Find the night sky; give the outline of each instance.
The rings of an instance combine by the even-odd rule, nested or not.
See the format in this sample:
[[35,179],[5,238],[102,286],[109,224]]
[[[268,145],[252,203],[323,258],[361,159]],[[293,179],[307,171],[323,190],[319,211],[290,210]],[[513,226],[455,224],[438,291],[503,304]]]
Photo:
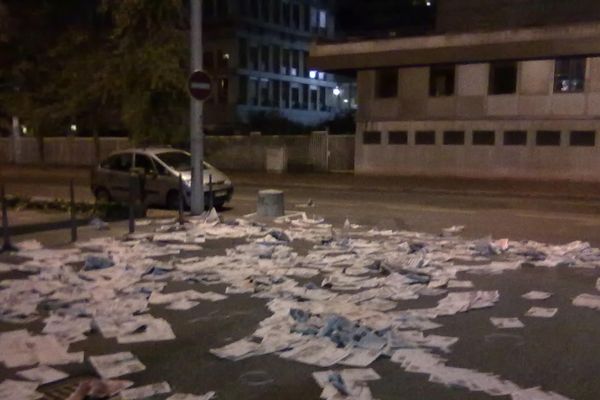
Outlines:
[[400,35],[423,33],[433,29],[435,21],[435,0],[342,0],[338,2],[337,21],[337,29],[339,33],[348,36],[388,36],[389,32],[393,31]]

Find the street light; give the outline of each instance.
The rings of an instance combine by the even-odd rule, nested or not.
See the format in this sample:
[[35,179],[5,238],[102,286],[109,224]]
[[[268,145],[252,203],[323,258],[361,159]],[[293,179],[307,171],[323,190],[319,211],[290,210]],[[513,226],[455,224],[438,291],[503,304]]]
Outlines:
[[336,86],[333,90],[333,93],[335,97],[340,96],[342,92],[340,88]]

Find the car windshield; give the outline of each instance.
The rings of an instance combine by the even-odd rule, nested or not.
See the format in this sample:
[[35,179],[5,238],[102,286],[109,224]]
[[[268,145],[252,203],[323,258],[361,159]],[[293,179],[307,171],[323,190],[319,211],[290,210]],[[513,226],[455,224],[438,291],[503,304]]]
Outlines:
[[161,153],[156,155],[160,160],[170,167],[178,171],[191,171],[191,159],[189,155],[185,153],[181,152],[177,152],[169,152]]

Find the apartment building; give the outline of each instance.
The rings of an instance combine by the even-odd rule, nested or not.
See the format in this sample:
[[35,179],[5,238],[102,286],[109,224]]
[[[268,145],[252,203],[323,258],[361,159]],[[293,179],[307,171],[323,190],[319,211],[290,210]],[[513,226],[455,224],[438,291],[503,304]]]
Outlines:
[[[316,68],[328,71],[355,69],[358,77],[358,103],[355,169],[358,173],[583,180],[600,181],[600,144],[597,137],[600,126],[600,22],[588,21],[589,15],[584,12],[584,22],[573,22],[571,13],[567,22],[541,26],[527,21],[502,29],[491,22],[479,31],[466,32],[463,25],[444,22],[446,33],[407,38],[382,39],[317,45],[311,50],[311,61]],[[467,4],[475,8],[473,1],[452,0],[454,5]]]
[[318,38],[327,40],[332,39],[335,31],[335,19],[331,0],[204,0],[204,68],[213,78],[216,87],[212,97],[205,103],[205,123],[208,131],[236,130],[258,113],[274,113],[293,121],[308,125],[316,124],[334,118],[339,112],[356,106],[354,82],[337,78],[332,73],[310,69],[307,64],[309,44]]

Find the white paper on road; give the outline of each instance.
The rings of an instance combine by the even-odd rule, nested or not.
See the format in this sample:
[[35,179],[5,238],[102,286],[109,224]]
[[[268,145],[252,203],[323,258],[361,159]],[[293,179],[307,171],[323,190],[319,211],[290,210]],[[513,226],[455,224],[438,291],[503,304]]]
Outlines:
[[545,300],[551,297],[552,293],[540,291],[531,291],[521,296],[524,298],[530,300]]
[[313,373],[313,377],[317,383],[323,390],[321,396],[322,399],[335,400],[347,399],[366,400],[371,400],[373,397],[366,382],[380,379],[379,375],[371,369],[346,369],[339,371],[321,371]]
[[171,392],[171,386],[166,382],[157,383],[134,388],[128,389],[121,391],[120,396],[123,400],[132,400],[145,399],[157,395],[162,394],[166,394]]
[[121,352],[113,354],[98,356],[92,356],[88,358],[90,362],[100,376],[105,379],[113,378],[145,370],[147,368],[130,352]]
[[258,354],[260,354],[260,344],[251,341],[246,339],[241,339],[241,340],[234,342],[220,348],[210,350],[211,353],[221,358],[225,358],[236,361]]
[[593,295],[589,294],[579,294],[572,302],[572,304],[579,307],[585,307],[600,310],[600,296]]
[[371,349],[353,348],[350,352],[350,354],[339,362],[339,364],[347,366],[358,367],[367,367],[378,358],[384,351],[380,349]]
[[525,325],[517,318],[513,317],[509,318],[499,318],[491,317],[490,320],[493,325],[497,328],[503,329],[507,329],[524,328]]
[[348,349],[342,349],[336,348],[332,342],[326,339],[314,339],[287,352],[281,353],[281,357],[294,360],[302,363],[319,366],[320,367],[328,367],[337,363],[347,357],[350,352]]
[[529,317],[546,318],[551,318],[553,317],[558,313],[558,308],[533,307],[532,307],[527,311],[525,315]]
[[451,289],[458,288],[473,288],[474,286],[473,282],[464,280],[449,280],[447,284],[447,288]]
[[9,368],[30,366],[38,363],[44,365],[60,365],[72,363],[79,363],[83,362],[84,352],[68,353],[68,344],[61,344],[56,337],[49,335],[30,335],[28,331],[24,330],[17,330],[0,334],[0,360]]
[[216,393],[212,391],[202,395],[186,394],[180,393],[176,393],[167,398],[167,400],[210,400],[215,399]]
[[123,344],[141,342],[175,340],[175,335],[169,323],[165,320],[148,316],[148,317],[141,321],[137,320],[128,328],[127,323],[122,326],[124,328],[117,337],[118,343]]
[[34,381],[40,385],[42,385],[58,381],[67,378],[69,375],[63,372],[53,368],[46,366],[40,366],[38,367],[18,372],[17,371],[17,375],[21,377],[30,381]]
[[0,383],[0,399],[5,400],[34,400],[42,398],[44,396],[42,394],[36,391],[38,384],[37,382],[31,382],[12,380],[8,379]]

